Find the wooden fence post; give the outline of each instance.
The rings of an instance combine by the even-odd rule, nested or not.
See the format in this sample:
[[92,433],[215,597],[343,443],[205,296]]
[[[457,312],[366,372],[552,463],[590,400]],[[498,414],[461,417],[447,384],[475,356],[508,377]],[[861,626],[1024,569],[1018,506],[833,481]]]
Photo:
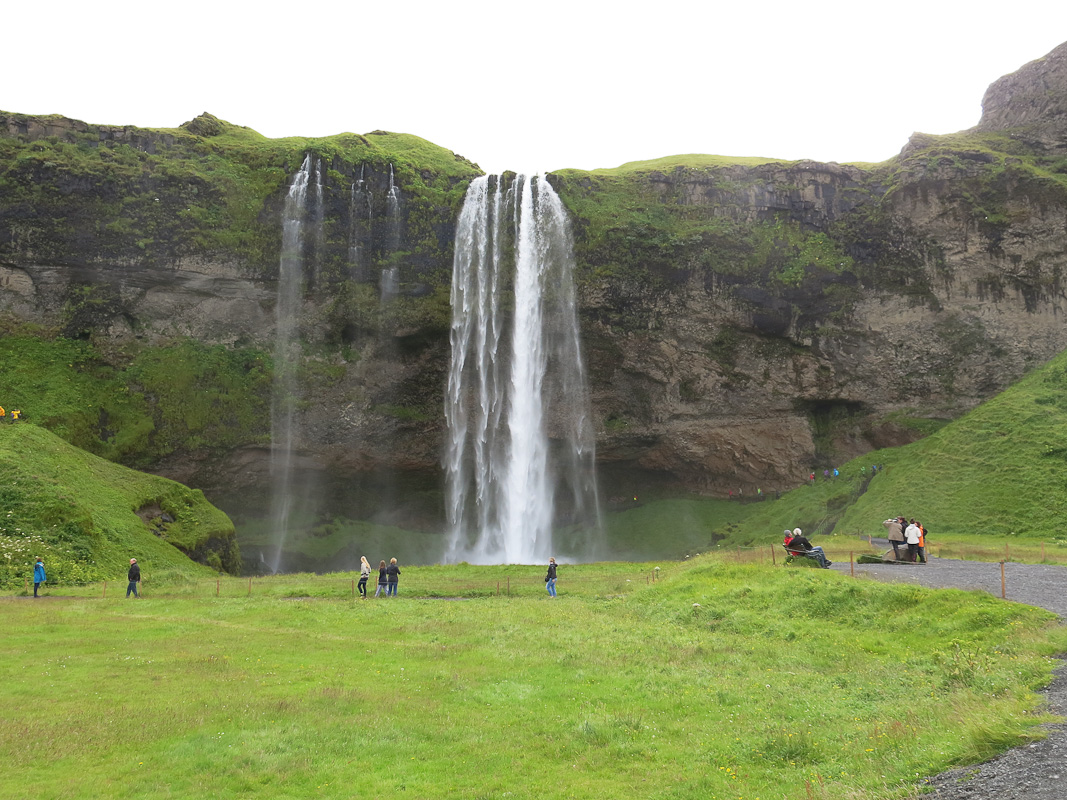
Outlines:
[[107,580],[106,582],[106,579],[103,583],[103,590],[102,599],[106,599]]
[[220,578],[217,577],[216,586],[216,594],[217,598],[219,596],[220,586]]
[[776,566],[776,560],[775,549],[773,545],[771,546],[772,564]]
[[1043,563],[1044,561],[1046,556],[1045,555],[1045,544],[1042,540],[1041,545],[1041,559]]
[[855,574],[854,566],[855,564],[854,555],[854,551],[850,551],[850,573],[853,578]]
[[249,577],[248,590],[248,595],[251,596],[252,590],[252,579],[253,578]]
[[1000,565],[1001,567],[1001,573],[1002,593],[1001,595],[1002,599],[1006,599],[1006,590],[1005,567],[1005,562],[1002,561]]

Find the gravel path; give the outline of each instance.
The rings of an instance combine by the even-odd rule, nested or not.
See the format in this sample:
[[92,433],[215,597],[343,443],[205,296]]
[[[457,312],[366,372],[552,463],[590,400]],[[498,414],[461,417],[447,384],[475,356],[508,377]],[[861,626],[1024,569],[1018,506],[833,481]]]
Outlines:
[[[1016,748],[984,764],[956,769],[927,779],[932,791],[924,796],[938,800],[1065,800],[1067,796],[1067,724],[1046,725],[1047,739]],[[1001,564],[931,558],[929,564],[856,564],[854,574],[888,582],[907,582],[934,588],[954,588],[985,591],[1001,597]],[[1005,599],[1051,610],[1067,621],[1067,567],[1006,563],[1004,567]],[[1060,666],[1052,683],[1043,693],[1052,714],[1067,716],[1067,666]],[[831,569],[848,573],[850,567],[848,563],[835,562]]]

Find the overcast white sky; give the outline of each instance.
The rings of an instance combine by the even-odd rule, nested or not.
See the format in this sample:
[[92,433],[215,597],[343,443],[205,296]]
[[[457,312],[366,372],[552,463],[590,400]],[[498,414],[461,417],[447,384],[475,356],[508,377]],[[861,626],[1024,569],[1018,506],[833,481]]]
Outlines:
[[94,123],[173,128],[205,111],[270,137],[327,135],[383,129],[415,134],[478,162],[486,171],[613,167],[625,162],[685,153],[880,162],[898,152],[912,132],[948,133],[974,126],[980,117],[982,95],[991,82],[1067,41],[1067,3],[1061,0],[846,2],[743,2],[589,2],[585,0],[487,1],[299,2],[88,2],[10,2],[4,10],[4,67],[0,82],[0,110],[36,114],[57,113]]

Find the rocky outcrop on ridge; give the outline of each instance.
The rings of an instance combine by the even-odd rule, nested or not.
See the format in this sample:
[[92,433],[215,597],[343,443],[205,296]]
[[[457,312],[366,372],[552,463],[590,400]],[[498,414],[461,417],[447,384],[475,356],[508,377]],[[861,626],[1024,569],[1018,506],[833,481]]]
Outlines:
[[1067,42],[1041,58],[1029,63],[1017,71],[1001,78],[990,86],[983,99],[983,114],[977,129],[981,131],[1003,131],[1032,147],[1051,153],[1067,154]]

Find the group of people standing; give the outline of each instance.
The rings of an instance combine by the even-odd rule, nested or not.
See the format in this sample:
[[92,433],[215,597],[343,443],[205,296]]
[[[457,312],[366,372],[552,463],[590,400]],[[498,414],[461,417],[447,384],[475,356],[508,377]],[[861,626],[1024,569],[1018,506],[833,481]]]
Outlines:
[[[887,537],[893,550],[895,561],[926,563],[926,530],[924,526],[913,518],[908,521],[903,515],[895,518],[889,518],[882,523],[887,530]],[[901,554],[901,545],[906,545],[903,558]]]
[[[396,557],[390,559],[388,565],[385,560],[380,560],[378,582],[374,597],[376,598],[382,595],[389,596],[397,596],[398,578],[401,573],[398,566]],[[371,572],[371,567],[366,557],[361,555],[361,566],[358,587],[361,597],[365,599],[367,595],[367,585]]]

